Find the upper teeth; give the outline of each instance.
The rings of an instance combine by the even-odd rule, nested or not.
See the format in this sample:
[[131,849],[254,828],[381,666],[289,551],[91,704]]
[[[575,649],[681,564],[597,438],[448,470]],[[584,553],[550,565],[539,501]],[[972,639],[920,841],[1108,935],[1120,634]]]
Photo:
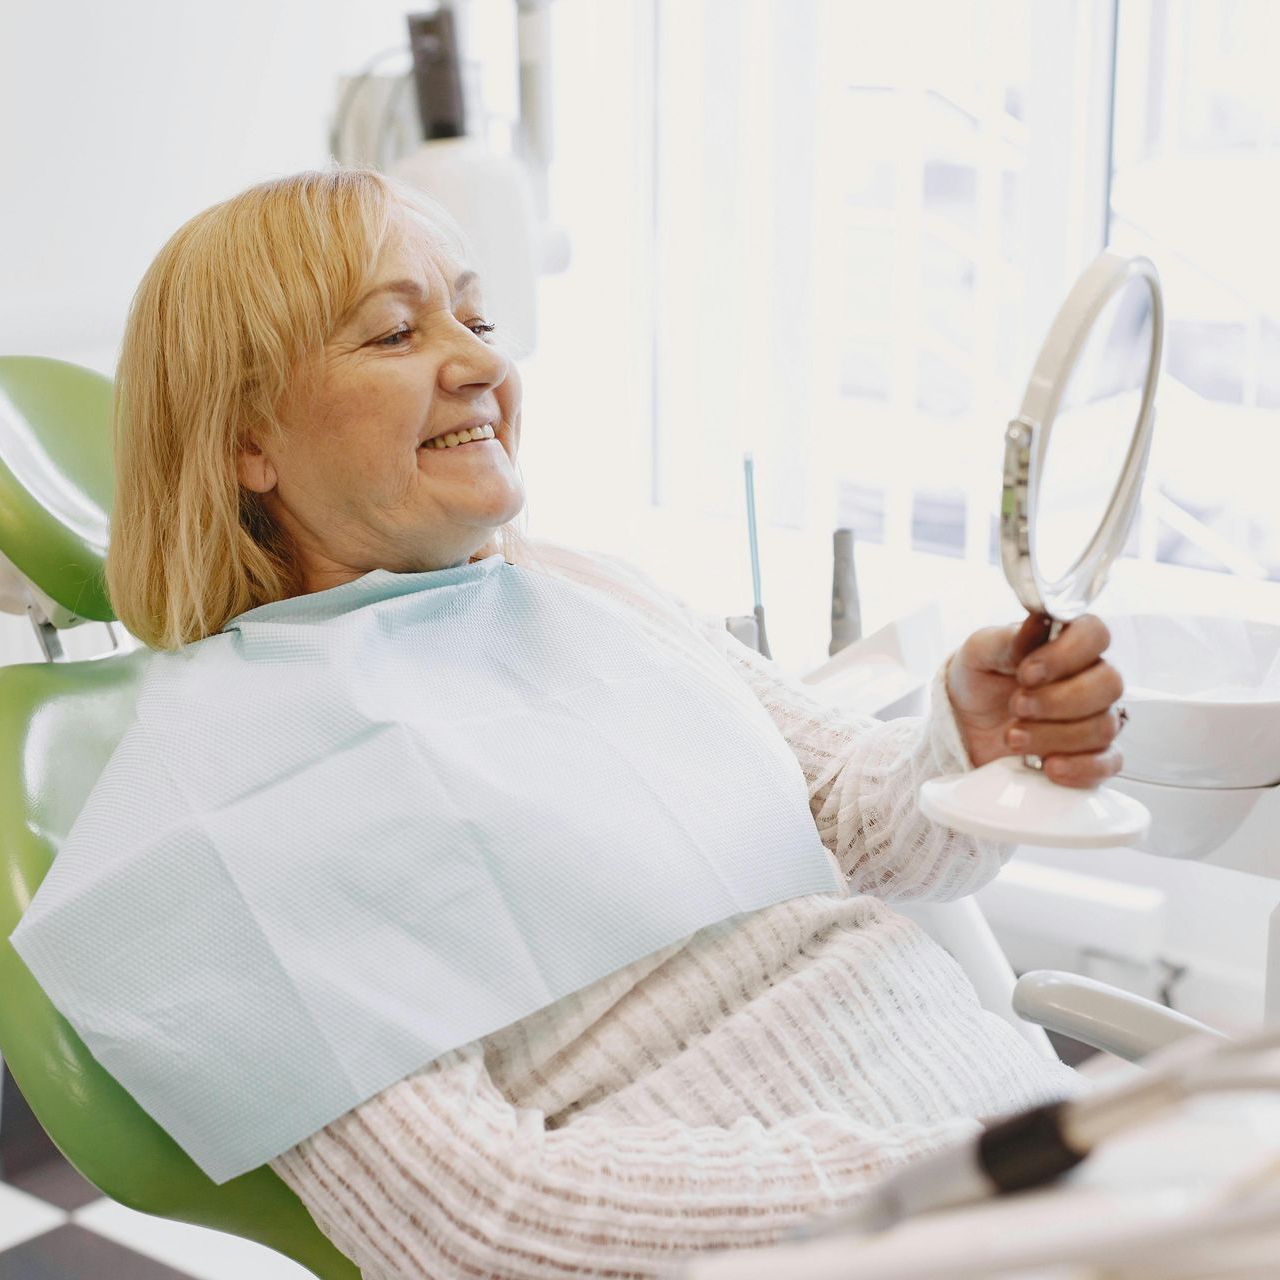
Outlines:
[[425,442],[425,447],[436,449],[448,448],[468,441],[489,439],[494,438],[494,429],[491,423],[487,423],[482,426],[455,433],[451,432],[443,436],[431,438]]

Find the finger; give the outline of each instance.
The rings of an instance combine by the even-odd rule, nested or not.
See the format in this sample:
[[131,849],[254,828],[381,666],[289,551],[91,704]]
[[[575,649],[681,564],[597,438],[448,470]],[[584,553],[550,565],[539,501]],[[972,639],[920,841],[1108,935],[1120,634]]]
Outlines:
[[1102,713],[1119,700],[1124,690],[1123,680],[1116,669],[1104,661],[1099,661],[1087,670],[1063,680],[1032,690],[1021,689],[1011,698],[1010,711],[1014,717],[1023,720],[1075,721]]
[[1015,668],[1021,665],[1031,653],[1041,650],[1046,645],[1053,623],[1052,619],[1042,614],[1030,614],[1016,631],[1012,645],[1012,657]]
[[1052,755],[1043,759],[1045,775],[1056,783],[1072,787],[1087,788],[1099,785],[1117,774],[1123,765],[1123,757],[1119,749],[1113,746],[1103,752],[1073,755]]
[[1007,743],[1013,750],[1045,757],[1056,753],[1065,754],[1104,752],[1115,739],[1120,727],[1118,715],[1113,707],[1102,714],[1075,721],[1059,722],[1015,721],[1006,734]]
[[1006,675],[1014,675],[1020,663],[1032,650],[1043,644],[1047,638],[1050,622],[1041,616],[1029,615],[1020,626],[999,626],[984,628],[970,636],[964,647],[964,659],[967,665],[978,670]]
[[1061,679],[1091,667],[1108,648],[1111,637],[1105,623],[1095,615],[1085,615],[1067,626],[1055,640],[1030,653],[1020,664],[1016,674],[1023,687],[1035,687]]

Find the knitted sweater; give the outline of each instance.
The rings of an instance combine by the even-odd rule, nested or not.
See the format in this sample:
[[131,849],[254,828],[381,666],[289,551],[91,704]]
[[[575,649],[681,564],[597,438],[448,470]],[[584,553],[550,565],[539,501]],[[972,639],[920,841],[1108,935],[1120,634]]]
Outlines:
[[949,954],[885,901],[957,898],[994,877],[1009,850],[930,824],[915,808],[917,787],[929,777],[970,767],[940,676],[928,719],[887,722],[835,713],[812,699],[798,681],[730,636],[720,619],[699,616],[622,561],[535,542],[533,566],[589,586],[631,607],[656,643],[703,660],[709,644],[734,666],[770,714],[803,768],[818,833],[849,879],[850,897],[805,896],[708,927],[474,1043],[452,1051],[349,1112],[270,1163],[330,1239],[371,1280],[670,1276],[694,1251],[771,1244],[816,1215],[846,1207],[901,1163],[973,1134],[980,1118],[1075,1092],[1078,1077],[1039,1055],[1004,1020],[982,1010],[971,985]]

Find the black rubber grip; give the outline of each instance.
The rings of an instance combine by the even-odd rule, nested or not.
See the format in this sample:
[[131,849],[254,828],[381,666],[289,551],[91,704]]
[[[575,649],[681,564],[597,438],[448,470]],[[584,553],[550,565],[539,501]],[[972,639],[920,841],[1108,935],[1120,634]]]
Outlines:
[[1086,1154],[1073,1149],[1064,1142],[1061,1128],[1062,1102],[1036,1108],[991,1125],[981,1136],[978,1145],[980,1166],[1001,1192],[1013,1192],[1043,1185],[1055,1179],[1078,1164]]

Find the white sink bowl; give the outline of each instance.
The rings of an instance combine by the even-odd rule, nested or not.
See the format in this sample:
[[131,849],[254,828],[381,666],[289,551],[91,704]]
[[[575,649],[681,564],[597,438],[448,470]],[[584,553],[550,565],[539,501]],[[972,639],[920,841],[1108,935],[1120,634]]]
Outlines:
[[1129,615],[1107,618],[1114,637],[1108,657],[1125,678],[1129,721],[1119,741],[1124,757],[1123,777],[1170,786],[1243,789],[1280,784],[1280,625],[1225,618]]
[[1147,806],[1152,819],[1148,834],[1135,846],[1139,851],[1171,858],[1205,860],[1228,841],[1252,816],[1259,803],[1265,803],[1277,794],[1265,788],[1197,788],[1162,785],[1121,776],[1113,781],[1114,788]]

